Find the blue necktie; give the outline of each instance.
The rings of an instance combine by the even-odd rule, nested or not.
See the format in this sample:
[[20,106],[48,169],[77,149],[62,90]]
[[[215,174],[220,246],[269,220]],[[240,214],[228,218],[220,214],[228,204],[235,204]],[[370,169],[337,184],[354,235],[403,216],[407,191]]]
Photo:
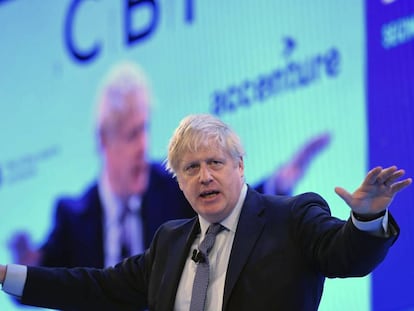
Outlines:
[[199,259],[197,264],[197,268],[195,276],[193,285],[191,302],[190,307],[190,311],[203,311],[205,306],[208,285],[209,283],[209,260],[208,255],[213,246],[215,242],[216,236],[224,228],[220,223],[215,223],[210,225],[206,233],[205,237],[199,246]]
[[144,250],[142,234],[141,204],[140,198],[136,197],[131,197],[125,206],[120,220],[121,238],[121,260],[132,255],[135,255],[143,252]]

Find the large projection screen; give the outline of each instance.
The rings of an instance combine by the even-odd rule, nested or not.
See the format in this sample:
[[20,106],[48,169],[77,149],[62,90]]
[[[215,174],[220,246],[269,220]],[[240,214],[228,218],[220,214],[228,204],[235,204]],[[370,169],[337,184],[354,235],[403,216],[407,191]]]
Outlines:
[[[294,194],[309,191],[320,193],[330,204],[333,215],[346,219],[350,209],[334,192],[335,185],[354,191],[371,166],[397,164],[413,174],[413,141],[414,37],[414,6],[411,1],[298,1],[229,1],[165,0],[158,1],[40,0],[0,0],[0,65],[0,140],[2,144],[0,155],[0,264],[13,261],[8,245],[10,237],[20,230],[29,232],[35,244],[41,244],[51,229],[55,200],[62,195],[78,195],[98,175],[99,167],[94,134],[93,111],[97,88],[110,67],[119,61],[128,60],[138,63],[149,76],[154,95],[150,134],[150,158],[164,160],[169,137],[181,118],[190,113],[210,113],[218,115],[239,133],[246,149],[245,166],[247,183],[256,184],[291,157],[307,140],[322,133],[330,133],[330,144],[311,164],[306,174],[294,190]],[[361,278],[327,279],[320,310],[413,310],[414,302],[408,291],[388,288],[395,277],[399,286],[412,288],[412,273],[408,259],[413,260],[412,190],[408,190],[395,204],[396,218],[401,224],[402,235],[395,245],[397,251],[378,268],[378,273]],[[2,293],[0,300],[0,310],[27,310]]]

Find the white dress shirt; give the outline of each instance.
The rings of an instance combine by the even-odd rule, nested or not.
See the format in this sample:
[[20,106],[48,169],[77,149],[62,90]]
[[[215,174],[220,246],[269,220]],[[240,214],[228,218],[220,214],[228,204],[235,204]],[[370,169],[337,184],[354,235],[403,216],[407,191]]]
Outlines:
[[[115,196],[110,189],[108,177],[104,174],[99,181],[98,188],[99,195],[103,208],[103,219],[104,225],[103,232],[104,266],[107,267],[112,266],[118,263],[122,260],[121,251],[122,242],[121,237],[122,227],[121,229],[120,221],[124,208],[123,204],[120,199]],[[129,228],[128,230],[131,235],[131,254],[137,254],[144,252],[142,230],[142,220],[140,216],[135,214],[127,214],[126,224]],[[141,198],[138,196],[132,196],[127,203],[131,209],[138,213],[141,206]]]
[[[242,206],[246,196],[248,185],[244,184],[236,206],[228,217],[224,219],[221,223],[226,229],[221,231],[217,236],[213,247],[209,254],[210,272],[210,277],[205,308],[206,311],[216,311],[222,309],[224,286],[230,254]],[[198,245],[203,240],[210,223],[198,215],[200,224],[201,232],[196,238],[193,243],[182,273],[176,296],[174,311],[188,311],[190,307],[193,283],[195,276],[197,265],[191,258],[194,249],[198,249]]]

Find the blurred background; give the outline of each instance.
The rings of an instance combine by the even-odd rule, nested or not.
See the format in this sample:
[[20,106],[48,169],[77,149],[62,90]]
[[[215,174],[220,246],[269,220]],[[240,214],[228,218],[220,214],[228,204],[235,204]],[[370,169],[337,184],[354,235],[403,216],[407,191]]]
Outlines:
[[[267,176],[310,138],[321,133],[330,133],[330,145],[313,161],[304,177],[295,189],[295,193],[310,191],[318,192],[328,201],[335,216],[347,219],[350,209],[333,191],[335,185],[354,191],[369,168],[396,164],[414,177],[414,0],[265,1],[135,0],[2,0],[0,8],[0,263],[13,261],[8,247],[10,236],[21,229],[30,232],[34,243],[42,244],[51,226],[54,202],[61,195],[77,195],[96,175],[99,169],[94,134],[93,111],[97,89],[109,68],[119,60],[131,60],[138,63],[149,76],[154,95],[150,134],[150,158],[163,160],[168,140],[181,118],[190,113],[211,113],[219,116],[239,133],[246,148],[246,180],[252,184]],[[320,310],[370,310],[381,311],[414,310],[414,268],[414,198],[413,191],[410,187],[395,199],[392,211],[401,228],[401,235],[384,262],[369,277],[327,280]],[[0,295],[0,310],[30,309],[21,307],[5,295]]]

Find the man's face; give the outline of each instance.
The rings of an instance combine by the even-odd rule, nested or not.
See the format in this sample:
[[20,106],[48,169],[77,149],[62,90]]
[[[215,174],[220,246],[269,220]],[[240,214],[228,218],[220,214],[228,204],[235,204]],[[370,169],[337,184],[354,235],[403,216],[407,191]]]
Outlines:
[[183,156],[176,174],[179,185],[185,196],[195,211],[211,223],[219,222],[228,216],[234,208],[239,198],[240,193],[244,180],[244,167],[243,160],[236,161],[226,152],[221,147],[213,145],[214,146],[205,147],[194,153],[188,152]]
[[146,190],[148,178],[148,166],[146,158],[147,150],[147,130],[148,112],[145,108],[141,110],[135,110],[129,113],[125,116],[117,130],[103,140],[103,150],[105,165],[109,178],[110,184],[112,189],[117,195],[125,198],[133,194],[141,194]]

